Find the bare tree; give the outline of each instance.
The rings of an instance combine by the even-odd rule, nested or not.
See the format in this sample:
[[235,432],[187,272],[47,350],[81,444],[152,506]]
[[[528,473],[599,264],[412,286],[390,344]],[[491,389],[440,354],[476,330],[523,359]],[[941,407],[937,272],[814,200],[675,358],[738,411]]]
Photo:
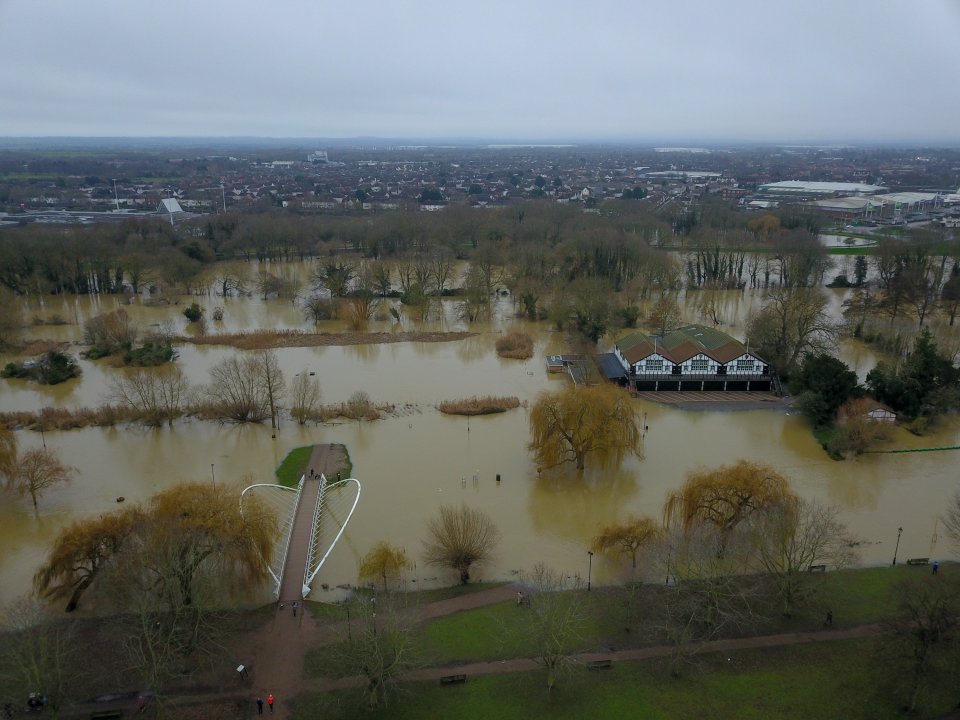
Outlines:
[[319,406],[321,397],[320,383],[304,368],[295,376],[290,389],[291,413],[301,426],[305,424]]
[[780,288],[770,293],[768,301],[750,321],[748,331],[749,345],[762,357],[773,365],[777,370],[786,374],[795,367],[804,353],[824,352],[831,349],[837,330],[827,314],[828,298],[817,289],[809,288],[790,289]]
[[349,605],[351,617],[348,641],[341,646],[342,662],[365,681],[364,693],[366,707],[388,706],[390,698],[403,675],[422,664],[418,654],[419,638],[414,632],[411,617],[396,606],[390,598],[381,596],[376,604],[359,598]]
[[431,519],[428,524],[428,539],[424,541],[424,556],[428,564],[448,567],[458,572],[461,584],[468,584],[470,577],[470,568],[474,565],[488,559],[499,540],[499,532],[489,515],[481,510],[462,505],[458,508],[445,505],[440,507],[438,516]]
[[568,581],[563,574],[552,570],[542,563],[537,563],[532,572],[522,577],[523,582],[533,588],[529,601],[529,611],[520,627],[519,634],[522,642],[518,650],[529,652],[530,647],[534,649],[534,660],[546,670],[546,685],[548,690],[552,690],[560,676],[574,668],[572,655],[582,638],[586,623],[586,613],[584,607],[584,596],[579,579]]
[[39,600],[25,596],[7,606],[0,615],[0,700],[22,707],[28,692],[38,692],[47,697],[46,712],[57,719],[83,674],[84,663],[75,633],[75,623],[51,618]]
[[960,635],[960,585],[955,578],[934,577],[928,574],[921,578],[903,582],[896,588],[899,609],[906,615],[905,621],[890,625],[890,633],[894,641],[891,649],[901,664],[909,666],[908,674],[897,672],[893,682],[903,684],[902,693],[909,698],[904,708],[908,713],[914,711],[924,689],[935,682],[955,683],[955,664],[947,660],[948,650],[955,645]]
[[62,463],[54,451],[45,449],[32,449],[20,454],[17,458],[15,470],[7,478],[6,484],[8,488],[21,495],[30,495],[35,511],[38,509],[38,497],[51,487],[59,483],[69,481],[76,472],[73,468]]
[[[685,665],[691,662],[701,646],[699,642],[729,634],[751,630],[763,619],[757,608],[761,588],[756,578],[746,574],[754,548],[751,536],[740,529],[721,539],[719,529],[711,525],[697,525],[686,529],[670,528],[660,548],[660,562],[664,574],[675,581],[669,590],[671,594],[661,605],[659,624],[673,646],[671,673],[680,676]],[[721,541],[725,544],[725,552],[719,555],[716,549]]]
[[121,309],[112,312],[100,314],[86,321],[84,328],[84,341],[92,346],[97,356],[113,354],[123,349],[129,349],[135,341],[138,333],[137,329],[126,311]]
[[773,581],[781,598],[783,614],[790,617],[795,607],[806,599],[811,591],[810,568],[815,565],[826,565],[833,569],[841,569],[857,560],[856,541],[839,520],[839,510],[835,507],[827,507],[814,500],[787,497],[755,515],[754,526],[757,533],[758,561],[761,568]]
[[259,350],[255,355],[259,374],[259,380],[268,403],[272,428],[276,429],[277,413],[276,406],[283,398],[285,390],[285,379],[282,371],[279,366],[279,362],[275,350]]
[[115,377],[111,382],[111,399],[134,410],[147,425],[160,426],[165,422],[171,425],[175,419],[181,416],[189,401],[191,389],[186,377],[179,367],[172,366],[153,370],[141,369]]
[[219,415],[238,422],[260,422],[270,416],[270,404],[265,383],[261,379],[261,360],[255,356],[235,356],[224,359],[210,369],[211,382],[205,389],[205,393]]

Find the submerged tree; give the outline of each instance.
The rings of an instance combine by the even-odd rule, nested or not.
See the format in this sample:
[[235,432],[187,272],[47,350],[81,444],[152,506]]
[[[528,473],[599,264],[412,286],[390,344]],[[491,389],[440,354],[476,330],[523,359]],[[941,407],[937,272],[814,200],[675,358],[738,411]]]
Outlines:
[[111,382],[111,398],[135,411],[146,425],[159,426],[166,422],[171,425],[175,419],[182,415],[191,395],[191,389],[185,375],[179,367],[174,366],[155,370],[138,370],[120,375]]
[[749,345],[779,372],[788,375],[794,370],[803,354],[823,352],[831,349],[837,330],[827,314],[828,299],[816,288],[780,288],[770,293],[768,301],[750,321],[748,331]]
[[555,392],[547,392],[540,395],[531,409],[530,426],[532,438],[528,448],[534,452],[538,464],[549,467],[572,461],[578,470],[583,470],[588,456],[597,457],[602,464],[610,460],[618,463],[627,452],[642,458],[642,434],[639,410],[626,393],[611,385],[591,387],[573,387]]
[[458,508],[445,505],[440,507],[438,516],[431,519],[428,524],[428,539],[424,541],[424,556],[428,564],[444,566],[457,571],[461,584],[468,584],[470,577],[470,568],[474,565],[488,559],[499,540],[499,532],[489,515],[483,511],[462,505]]
[[312,416],[319,405],[321,397],[321,391],[319,383],[316,378],[311,376],[308,370],[304,369],[293,378],[290,389],[291,413],[301,426]]
[[32,449],[18,455],[16,464],[11,473],[7,475],[6,484],[8,488],[21,495],[30,495],[35,511],[38,509],[38,497],[55,484],[69,481],[73,476],[75,472],[73,468],[62,463],[55,453],[51,450],[43,449]]

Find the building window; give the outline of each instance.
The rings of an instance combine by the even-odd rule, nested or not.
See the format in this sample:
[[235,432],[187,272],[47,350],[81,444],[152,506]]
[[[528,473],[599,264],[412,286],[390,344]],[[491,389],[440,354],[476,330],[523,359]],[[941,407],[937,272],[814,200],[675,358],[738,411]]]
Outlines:
[[708,370],[708,360],[704,358],[696,358],[691,361],[691,372],[696,373],[706,373]]
[[654,360],[652,359],[645,362],[645,368],[647,372],[659,372],[663,370],[663,359],[658,359]]
[[738,359],[736,363],[736,368],[738,372],[747,371],[754,371],[754,361],[751,359]]

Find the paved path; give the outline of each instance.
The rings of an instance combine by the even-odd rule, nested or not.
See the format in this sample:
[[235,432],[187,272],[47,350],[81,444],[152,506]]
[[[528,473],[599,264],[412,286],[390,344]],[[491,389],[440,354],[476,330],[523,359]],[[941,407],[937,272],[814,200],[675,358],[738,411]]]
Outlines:
[[342,446],[319,444],[314,447],[305,469],[306,478],[295,518],[280,587],[280,599],[276,614],[271,621],[251,638],[250,646],[253,693],[265,699],[271,693],[276,696],[275,716],[282,718],[288,717],[285,707],[285,702],[297,694],[305,653],[308,646],[322,643],[319,626],[301,611],[294,617],[292,605],[294,601],[302,605],[302,588],[306,563],[312,539],[311,532],[319,488],[320,473],[335,481],[338,472],[346,469],[346,460]]

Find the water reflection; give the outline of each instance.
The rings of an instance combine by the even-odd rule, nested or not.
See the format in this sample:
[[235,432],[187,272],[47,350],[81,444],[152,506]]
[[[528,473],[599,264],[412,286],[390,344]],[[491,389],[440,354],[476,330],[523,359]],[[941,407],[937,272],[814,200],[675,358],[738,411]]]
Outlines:
[[547,533],[568,540],[578,540],[586,549],[600,527],[620,519],[626,514],[624,510],[639,492],[635,474],[616,468],[603,469],[592,467],[580,474],[567,466],[542,471],[539,476],[531,479],[532,486],[528,499],[528,509],[533,527],[538,533]]

